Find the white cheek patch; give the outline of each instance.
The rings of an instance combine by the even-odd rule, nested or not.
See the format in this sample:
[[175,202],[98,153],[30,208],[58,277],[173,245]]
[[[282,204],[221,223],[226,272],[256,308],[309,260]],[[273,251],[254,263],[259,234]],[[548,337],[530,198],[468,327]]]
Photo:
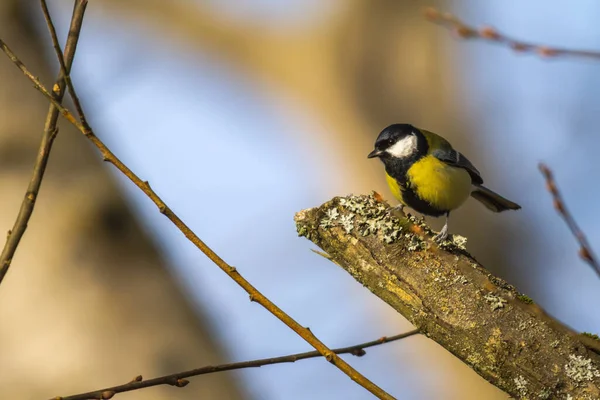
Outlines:
[[388,153],[395,157],[402,158],[408,157],[412,155],[416,151],[417,147],[417,140],[416,136],[412,134],[400,140],[393,145],[389,148],[387,150]]

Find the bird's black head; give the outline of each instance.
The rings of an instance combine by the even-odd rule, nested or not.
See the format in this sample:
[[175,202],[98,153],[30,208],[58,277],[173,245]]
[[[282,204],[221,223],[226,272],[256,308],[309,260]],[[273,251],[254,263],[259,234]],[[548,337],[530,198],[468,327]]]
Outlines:
[[374,150],[367,156],[370,158],[379,157],[383,160],[392,158],[399,159],[406,159],[414,157],[417,153],[423,150],[423,143],[426,147],[426,141],[420,131],[410,124],[394,124],[385,128],[379,135],[375,143]]

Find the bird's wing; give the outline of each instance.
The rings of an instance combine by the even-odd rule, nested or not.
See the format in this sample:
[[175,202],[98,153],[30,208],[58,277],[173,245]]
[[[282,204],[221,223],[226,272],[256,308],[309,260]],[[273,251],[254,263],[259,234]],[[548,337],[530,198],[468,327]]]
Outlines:
[[422,130],[422,131],[427,139],[430,149],[430,154],[436,158],[448,164],[456,167],[465,169],[471,177],[473,183],[479,185],[483,184],[483,180],[477,168],[463,155],[459,152],[453,149],[451,145],[447,140],[433,132]]
[[480,173],[472,163],[463,155],[450,147],[451,148],[439,148],[431,151],[431,155],[444,162],[450,165],[461,168],[465,169],[469,174],[471,176],[472,182],[479,185],[483,184],[483,180]]

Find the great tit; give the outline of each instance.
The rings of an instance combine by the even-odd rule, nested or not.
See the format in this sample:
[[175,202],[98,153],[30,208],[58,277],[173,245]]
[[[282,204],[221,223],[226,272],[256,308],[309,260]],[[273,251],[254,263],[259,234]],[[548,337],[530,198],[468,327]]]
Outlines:
[[407,206],[422,214],[437,217],[446,215],[444,228],[433,238],[438,242],[444,241],[448,234],[448,219],[450,212],[463,204],[470,195],[495,213],[507,210],[519,210],[520,206],[483,186],[483,180],[480,173],[466,157],[452,148],[449,142],[437,134],[406,124],[394,124],[387,127],[379,134],[372,152],[368,154],[368,158],[378,157],[384,164],[387,182],[394,197],[400,201],[401,207]]

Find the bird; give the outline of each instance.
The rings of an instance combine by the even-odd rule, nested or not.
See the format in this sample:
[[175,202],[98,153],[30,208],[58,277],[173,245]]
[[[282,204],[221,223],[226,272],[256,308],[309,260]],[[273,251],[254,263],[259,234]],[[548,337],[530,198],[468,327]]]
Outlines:
[[517,210],[522,207],[484,186],[480,172],[464,155],[454,149],[446,139],[432,132],[417,128],[410,124],[398,123],[390,125],[381,131],[375,142],[373,151],[368,154],[367,158],[379,158],[384,165],[387,183],[393,195],[400,203],[399,208],[407,206],[424,215],[435,217],[445,216],[445,223],[442,229],[433,239],[441,244],[448,237],[448,223],[450,212],[458,208],[471,196],[492,211],[499,213],[508,210]]

